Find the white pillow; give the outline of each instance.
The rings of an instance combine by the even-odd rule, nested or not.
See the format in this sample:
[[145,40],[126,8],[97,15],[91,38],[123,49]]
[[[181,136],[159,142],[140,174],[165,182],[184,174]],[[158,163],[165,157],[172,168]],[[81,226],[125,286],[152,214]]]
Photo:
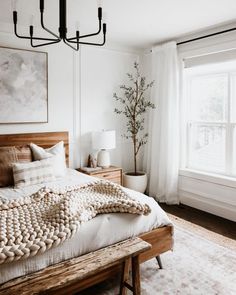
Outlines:
[[41,161],[37,161],[26,163],[13,163],[12,166],[13,170],[14,184],[16,188],[19,188],[27,186],[46,182],[50,182],[55,180],[55,177],[53,173],[53,163],[51,159],[45,159]]
[[61,177],[65,176],[66,170],[65,152],[64,148],[64,144],[63,140],[52,147],[47,149],[40,147],[35,144],[31,143],[30,146],[33,154],[34,160],[41,160],[49,158],[53,158],[53,165],[54,175],[57,177]]

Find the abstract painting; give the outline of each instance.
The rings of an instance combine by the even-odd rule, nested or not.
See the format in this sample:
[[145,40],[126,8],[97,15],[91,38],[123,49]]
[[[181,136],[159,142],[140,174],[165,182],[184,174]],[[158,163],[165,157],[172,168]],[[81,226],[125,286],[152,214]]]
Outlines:
[[25,50],[1,47],[0,48],[0,124],[19,123],[43,123],[48,122],[48,70],[47,53]]

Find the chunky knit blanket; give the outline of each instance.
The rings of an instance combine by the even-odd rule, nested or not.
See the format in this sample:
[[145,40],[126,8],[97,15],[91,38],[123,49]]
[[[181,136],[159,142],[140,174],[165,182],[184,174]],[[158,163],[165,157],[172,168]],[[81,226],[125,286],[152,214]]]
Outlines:
[[119,212],[148,215],[151,211],[149,206],[141,203],[133,199],[119,186],[106,181],[97,181],[81,186],[68,187],[61,189],[43,188],[31,196],[9,201],[4,200],[0,200],[0,264],[28,258],[40,253],[43,253],[49,249],[58,246],[66,240],[72,237],[79,228],[81,224],[93,218],[98,214],[104,213]]

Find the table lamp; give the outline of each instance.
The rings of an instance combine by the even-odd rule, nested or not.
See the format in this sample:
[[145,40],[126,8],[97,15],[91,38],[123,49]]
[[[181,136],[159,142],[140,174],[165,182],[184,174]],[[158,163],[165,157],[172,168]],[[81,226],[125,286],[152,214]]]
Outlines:
[[116,135],[115,130],[102,130],[104,131],[97,132],[93,132],[92,137],[92,143],[93,149],[98,150],[100,150],[98,154],[97,161],[98,166],[103,168],[107,168],[110,167],[110,155],[108,151],[106,150],[114,149],[116,146]]

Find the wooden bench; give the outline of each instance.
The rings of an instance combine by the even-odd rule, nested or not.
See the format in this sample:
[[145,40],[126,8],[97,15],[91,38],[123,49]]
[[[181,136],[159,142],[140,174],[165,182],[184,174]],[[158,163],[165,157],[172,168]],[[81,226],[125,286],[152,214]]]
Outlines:
[[[129,288],[133,293],[135,295],[141,294],[140,283],[139,258],[139,254],[151,248],[151,245],[139,238],[134,238],[107,247],[57,264],[48,267],[41,271],[22,277],[14,279],[0,286],[0,294],[9,295],[57,294],[58,295],[67,294],[65,295],[73,294],[86,288],[87,287],[92,285],[92,280],[99,275],[102,282],[104,274],[116,265],[121,266],[122,274],[120,289],[120,294],[124,295],[126,292],[126,288]],[[132,286],[128,283],[130,266],[132,271]]]

